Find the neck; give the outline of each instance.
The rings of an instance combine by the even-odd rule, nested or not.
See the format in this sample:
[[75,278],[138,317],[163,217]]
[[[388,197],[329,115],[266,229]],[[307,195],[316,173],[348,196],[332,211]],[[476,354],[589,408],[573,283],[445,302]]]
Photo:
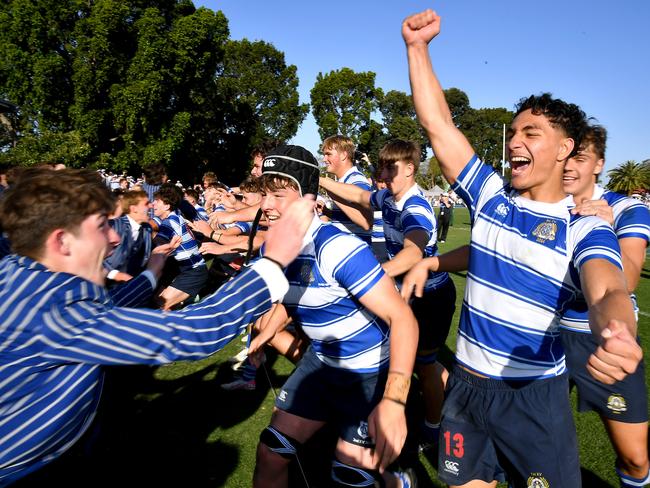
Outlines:
[[394,196],[395,201],[400,201],[411,188],[415,185],[415,181],[410,181],[405,184],[403,188],[396,193],[393,193],[393,198]]
[[581,203],[588,200],[592,200],[593,198],[595,186],[595,180],[589,187],[582,191],[573,194],[573,198],[576,203]]
[[354,166],[352,165],[351,164],[344,168],[341,168],[338,173],[335,174],[338,180],[339,179],[341,178]]

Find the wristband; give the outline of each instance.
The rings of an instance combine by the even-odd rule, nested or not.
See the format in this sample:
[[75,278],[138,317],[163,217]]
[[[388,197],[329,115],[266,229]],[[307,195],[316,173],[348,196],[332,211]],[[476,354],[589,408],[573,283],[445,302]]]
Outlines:
[[212,230],[209,236],[210,241],[211,240],[215,240],[213,238],[215,231],[216,230]]
[[383,398],[391,400],[401,404],[405,406],[408,395],[411,379],[410,377],[400,372],[389,371],[384,393]]
[[263,256],[263,259],[265,259],[275,264],[281,269],[283,269],[284,268],[282,264],[278,261],[274,259],[267,256]]

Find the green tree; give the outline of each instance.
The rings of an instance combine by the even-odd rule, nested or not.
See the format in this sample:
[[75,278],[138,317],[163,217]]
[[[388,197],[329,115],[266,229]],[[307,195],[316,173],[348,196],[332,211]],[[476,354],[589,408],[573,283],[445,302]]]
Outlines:
[[613,191],[630,196],[635,190],[648,190],[650,187],[650,169],[647,164],[641,163],[630,160],[621,165],[608,171],[609,182],[607,184],[607,188]]
[[383,94],[381,89],[375,87],[375,72],[365,72],[357,73],[349,68],[343,68],[339,70],[334,70],[327,74],[319,73],[310,93],[312,113],[319,128],[319,134],[322,139],[335,134],[342,134],[352,138],[355,142],[359,142],[362,132],[370,128],[371,115],[377,108]]
[[[268,136],[279,139],[293,137],[308,108],[298,102],[296,68],[285,64],[283,54],[266,43],[243,41],[228,42],[228,23],[223,13],[195,7],[190,0],[9,0],[0,4],[0,96],[18,105],[21,114],[15,126],[19,141],[16,147],[0,154],[0,159],[17,159],[18,153],[24,163],[35,161],[47,154],[64,154],[67,161],[75,153],[75,165],[97,164],[134,172],[139,168],[153,162],[165,162],[172,177],[190,179],[208,169],[214,169],[235,179],[243,177],[248,165],[248,155],[253,144]],[[58,153],[52,145],[68,140],[84,150]],[[8,137],[1,139],[7,150]],[[35,141],[45,137],[43,145]]]
[[412,99],[412,97],[403,92],[395,90],[390,90],[381,100],[379,105],[387,135],[387,139],[400,139],[407,140],[418,143],[421,148],[421,160],[425,160],[427,148],[430,146],[427,138],[417,119]]
[[502,152],[503,146],[503,124],[509,125],[513,117],[513,113],[504,108],[490,108],[474,109],[470,108],[459,118],[460,124],[460,128],[472,145],[478,156],[485,162],[497,168],[501,167]]
[[437,159],[433,156],[427,161],[421,165],[420,170],[416,176],[416,181],[421,188],[430,189],[437,185],[438,186],[444,189],[449,186],[443,176]]
[[469,99],[465,92],[457,88],[449,88],[444,91],[445,98],[450,110],[453,119],[458,126],[460,123],[460,119],[471,109]]

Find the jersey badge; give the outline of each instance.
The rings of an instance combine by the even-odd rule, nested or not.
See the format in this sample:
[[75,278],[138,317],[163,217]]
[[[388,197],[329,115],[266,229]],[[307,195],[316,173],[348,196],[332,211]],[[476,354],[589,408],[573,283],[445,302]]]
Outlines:
[[626,401],[624,397],[617,394],[613,394],[608,397],[607,404],[607,408],[613,412],[618,414],[619,413],[624,413],[627,409]]
[[500,203],[497,207],[495,211],[499,216],[504,217],[509,213],[509,208],[504,203]]
[[313,283],[315,279],[313,272],[312,263],[306,260],[302,265],[300,270],[300,274],[302,282],[308,284]]
[[550,484],[541,473],[531,473],[531,476],[527,480],[527,488],[550,488]]
[[369,435],[368,428],[368,423],[364,421],[361,421],[357,429],[357,433],[363,440],[368,439]]
[[552,241],[556,239],[557,229],[557,224],[553,221],[548,220],[537,225],[537,227],[533,230],[532,235],[536,238],[537,242],[542,243],[548,241]]

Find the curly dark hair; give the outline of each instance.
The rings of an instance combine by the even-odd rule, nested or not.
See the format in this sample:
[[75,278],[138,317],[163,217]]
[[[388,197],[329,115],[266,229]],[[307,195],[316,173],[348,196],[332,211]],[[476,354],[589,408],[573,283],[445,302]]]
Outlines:
[[593,150],[599,159],[604,159],[606,150],[607,132],[603,126],[597,125],[589,125],[586,130],[581,143],[580,150],[585,150],[591,145],[593,146]]
[[170,206],[170,210],[176,210],[179,206],[180,203],[183,198],[183,194],[182,190],[173,184],[168,183],[161,185],[158,191],[154,192],[154,199],[160,199],[164,203]]
[[569,157],[575,156],[579,149],[588,126],[586,114],[577,105],[553,98],[550,93],[544,93],[540,95],[532,95],[526,98],[522,98],[516,106],[516,110],[515,117],[524,111],[530,109],[533,114],[538,115],[544,115],[553,127],[561,129],[567,137],[573,139],[574,143],[574,147],[572,152]]

